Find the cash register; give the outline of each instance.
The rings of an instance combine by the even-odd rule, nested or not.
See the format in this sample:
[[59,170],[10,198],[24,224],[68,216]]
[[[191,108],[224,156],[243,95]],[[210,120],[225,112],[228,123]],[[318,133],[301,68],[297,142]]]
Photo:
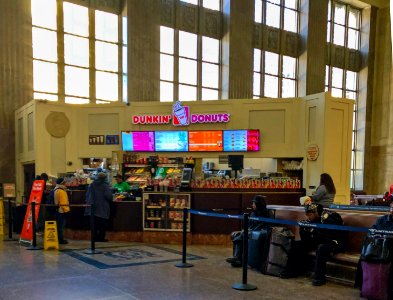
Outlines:
[[179,190],[180,191],[190,191],[191,189],[190,184],[192,177],[192,168],[185,168],[187,167],[183,168],[182,176],[180,185]]

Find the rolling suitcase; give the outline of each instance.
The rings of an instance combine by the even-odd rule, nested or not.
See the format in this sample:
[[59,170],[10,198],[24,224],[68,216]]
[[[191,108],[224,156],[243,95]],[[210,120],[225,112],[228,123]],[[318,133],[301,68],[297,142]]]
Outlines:
[[292,242],[294,239],[294,235],[291,230],[285,227],[273,227],[271,235],[270,242],[268,257],[266,267],[266,274],[277,276],[286,269],[288,259],[288,255],[291,248]]
[[370,300],[385,300],[389,299],[389,285],[390,267],[391,263],[371,262],[365,261],[361,261],[362,268],[363,272],[363,278],[361,292],[361,296],[366,298]]
[[248,249],[248,264],[249,266],[262,272],[264,272],[266,267],[266,262],[269,250],[269,242],[270,238],[271,230],[270,228],[264,228],[259,231],[253,231],[249,232]]

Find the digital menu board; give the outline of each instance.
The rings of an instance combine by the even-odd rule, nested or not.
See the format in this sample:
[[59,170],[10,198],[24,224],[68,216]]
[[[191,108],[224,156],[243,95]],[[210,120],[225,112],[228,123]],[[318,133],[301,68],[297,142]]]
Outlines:
[[188,147],[189,147],[188,151],[223,151],[223,134],[222,130],[213,130],[211,131],[189,131],[188,134],[189,143]]
[[241,151],[259,151],[259,130],[223,130],[223,147],[224,151],[232,152]]
[[122,145],[123,151],[146,152],[153,152],[155,151],[154,142],[154,131],[123,131],[122,134]]
[[160,152],[184,152],[188,151],[188,131],[155,131],[155,151]]

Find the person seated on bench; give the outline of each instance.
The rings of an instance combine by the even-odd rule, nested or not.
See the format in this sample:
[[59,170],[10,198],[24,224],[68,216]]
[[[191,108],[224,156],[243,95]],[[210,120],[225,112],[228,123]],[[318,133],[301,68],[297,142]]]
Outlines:
[[[314,272],[312,280],[312,284],[316,286],[324,285],[326,282],[325,273],[326,275],[326,263],[331,257],[331,255],[342,251],[344,243],[344,237],[343,232],[336,230],[331,230],[300,226],[300,241],[294,241],[288,256],[287,269],[280,274],[280,278],[286,278],[295,277],[305,271],[305,268],[308,264],[308,252],[316,249],[316,259],[314,267]],[[313,203],[305,206],[305,213],[307,219],[302,222],[309,223],[318,224],[322,223],[322,216],[327,218],[329,213],[323,213],[323,206]],[[325,223],[334,224],[334,220]],[[342,219],[341,224],[335,223],[338,225],[342,225]]]
[[[225,259],[234,267],[242,267],[243,243],[243,231],[236,231],[231,233],[231,239],[233,243],[233,257]],[[266,202],[265,200],[266,196],[256,195],[252,200],[252,213],[250,214],[250,218],[254,217],[258,217],[273,218],[273,212],[267,209]],[[256,231],[261,230],[265,226],[267,226],[267,224],[263,222],[255,220],[249,220],[248,228],[249,232],[252,231]]]
[[322,173],[320,176],[320,183],[313,195],[309,197],[309,199],[305,201],[306,206],[308,204],[314,203],[322,205],[325,208],[329,208],[332,203],[333,203],[336,192],[335,186],[331,176],[330,175],[326,173]]

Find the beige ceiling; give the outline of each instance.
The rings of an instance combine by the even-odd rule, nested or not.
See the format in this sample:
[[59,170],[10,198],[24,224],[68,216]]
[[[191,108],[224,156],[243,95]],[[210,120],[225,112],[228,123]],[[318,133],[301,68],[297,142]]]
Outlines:
[[388,0],[362,0],[362,2],[369,4],[373,6],[381,8],[385,7],[389,7],[390,1]]

